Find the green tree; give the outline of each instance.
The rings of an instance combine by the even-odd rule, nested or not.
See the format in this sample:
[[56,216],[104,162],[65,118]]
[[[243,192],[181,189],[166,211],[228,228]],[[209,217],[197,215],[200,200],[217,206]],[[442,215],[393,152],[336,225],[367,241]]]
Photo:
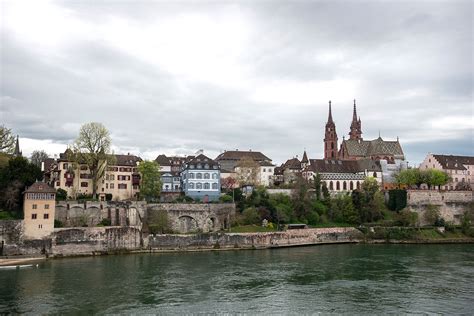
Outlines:
[[63,201],[67,199],[67,191],[63,189],[59,188],[58,187],[56,194],[56,201]]
[[419,179],[419,174],[418,169],[405,169],[394,175],[395,181],[399,188],[403,185],[405,185],[409,187],[417,184]]
[[11,154],[14,152],[15,146],[15,138],[12,134],[11,129],[8,128],[3,125],[0,125],[0,152],[5,152],[3,153]]
[[439,220],[440,216],[440,214],[439,207],[434,205],[427,205],[423,216],[428,225],[435,225],[435,223]]
[[8,165],[5,167],[0,169],[0,208],[4,208],[11,211],[21,211],[22,201],[21,193],[25,186],[29,186],[38,180],[42,179],[43,175],[40,169],[36,166],[32,164],[26,159],[22,157],[14,157],[8,161]]
[[164,210],[161,210],[153,212],[149,212],[148,226],[150,233],[155,234],[159,234],[170,233],[171,231],[171,225],[168,217],[168,213]]
[[414,226],[417,224],[418,218],[418,214],[407,209],[405,209],[401,211],[395,216],[395,219],[398,225],[403,226]]
[[40,168],[41,168],[42,162],[48,158],[48,154],[43,150],[36,150],[32,152],[30,159],[31,163],[32,163]]
[[321,177],[319,173],[316,173],[313,177],[313,185],[315,192],[315,196],[316,200],[320,200],[321,198],[321,194],[322,186]]
[[159,164],[155,161],[148,161],[146,160],[139,163],[138,170],[141,176],[140,195],[143,198],[147,201],[154,201],[158,199],[160,195],[162,187],[161,177],[160,172],[160,168]]
[[247,207],[242,213],[244,220],[244,224],[250,225],[251,224],[259,224],[260,218],[260,217],[255,208],[256,207]]
[[309,185],[307,181],[300,176],[296,178],[294,185],[295,186],[292,193],[292,202],[294,210],[296,216],[299,220],[304,221],[311,210],[311,200],[309,196]]
[[111,139],[108,131],[103,124],[94,122],[81,125],[79,135],[74,144],[70,159],[75,163],[76,167],[79,165],[86,165],[89,170],[92,183],[92,193],[94,200],[97,196],[98,184],[105,174],[107,165],[113,165],[115,162],[115,157],[111,153]]
[[425,175],[424,179],[429,188],[433,187],[434,186],[440,186],[444,185],[450,181],[450,178],[447,173],[444,172],[436,169],[429,169],[425,171],[424,170]]
[[331,209],[329,213],[330,219],[335,222],[356,224],[360,222],[360,218],[358,213],[355,209],[352,200],[351,196],[347,195],[339,195],[331,200]]

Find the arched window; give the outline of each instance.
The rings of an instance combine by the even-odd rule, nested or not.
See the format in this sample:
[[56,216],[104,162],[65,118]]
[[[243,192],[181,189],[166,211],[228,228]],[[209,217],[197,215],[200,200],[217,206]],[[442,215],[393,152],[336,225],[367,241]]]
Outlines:
[[343,190],[347,190],[347,184],[345,180],[343,183]]
[[339,192],[340,188],[340,182],[338,181],[336,181],[336,190],[338,190]]
[[201,173],[197,173],[196,175],[196,179],[202,179],[202,174]]
[[361,182],[357,181],[356,186],[359,191],[360,188],[360,183]]
[[190,189],[194,189],[194,183],[190,182],[188,185],[189,190]]
[[354,182],[350,181],[350,189],[352,192],[353,188],[353,183]]
[[212,183],[212,188],[213,190],[217,190],[218,188],[218,187],[217,183]]
[[204,173],[204,179],[210,179],[210,174],[208,173]]
[[333,190],[334,189],[333,184],[332,180],[331,182],[330,180],[329,186],[329,190]]
[[213,179],[217,179],[217,173],[213,173],[212,176]]
[[377,177],[377,173],[375,172],[373,172],[373,177],[376,178]]
[[196,189],[202,189],[202,183],[196,183]]
[[334,149],[334,144],[335,143],[331,142],[331,149]]
[[204,188],[205,190],[209,190],[210,188],[210,184],[206,182],[205,184],[204,182]]
[[189,179],[194,179],[195,177],[194,173],[189,173]]

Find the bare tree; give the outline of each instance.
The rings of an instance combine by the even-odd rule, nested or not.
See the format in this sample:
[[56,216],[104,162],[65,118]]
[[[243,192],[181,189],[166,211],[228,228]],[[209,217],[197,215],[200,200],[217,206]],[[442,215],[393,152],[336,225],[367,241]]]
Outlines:
[[15,138],[12,134],[10,129],[9,129],[3,125],[1,125],[0,128],[0,152],[4,152],[10,154],[14,153],[15,145]]
[[48,158],[48,154],[43,150],[36,150],[34,151],[33,151],[30,158],[30,162],[35,165],[41,168],[41,166],[42,162]]
[[260,169],[260,165],[254,160],[250,157],[242,157],[237,164],[235,169],[237,174],[237,179],[241,185],[258,185],[258,177]]
[[94,198],[96,198],[98,184],[103,177],[107,168],[107,165],[113,165],[115,162],[115,158],[111,153],[111,139],[108,131],[104,125],[100,123],[93,122],[81,125],[79,135],[74,144],[70,159],[75,163],[75,170],[81,165],[86,165],[88,168],[92,182],[92,193]]

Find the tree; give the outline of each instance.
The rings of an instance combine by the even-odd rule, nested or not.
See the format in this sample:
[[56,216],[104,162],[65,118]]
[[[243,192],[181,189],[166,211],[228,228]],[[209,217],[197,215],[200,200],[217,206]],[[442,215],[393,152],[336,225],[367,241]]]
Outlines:
[[48,154],[43,150],[36,150],[32,152],[30,159],[31,163],[32,163],[40,168],[41,168],[42,162],[48,158]]
[[292,192],[292,201],[294,209],[295,214],[298,219],[302,220],[306,219],[307,216],[311,210],[311,201],[309,197],[309,185],[307,181],[300,176],[296,178],[294,190]]
[[162,234],[171,232],[171,225],[169,220],[167,211],[163,210],[159,210],[154,212],[149,212],[149,222],[148,229],[149,227],[149,232],[153,234]]
[[32,164],[26,159],[22,157],[14,157],[8,161],[8,165],[5,167],[0,169],[0,208],[4,207],[8,210],[13,211],[20,211],[22,203],[21,191],[25,186],[29,186],[38,180],[42,179],[42,172],[38,167]]
[[81,125],[79,135],[74,144],[72,154],[69,158],[77,165],[86,165],[89,170],[92,183],[92,194],[95,199],[99,182],[104,176],[107,166],[115,163],[115,157],[111,155],[111,139],[108,131],[103,124],[94,122]]
[[160,195],[162,187],[161,177],[160,172],[160,168],[159,164],[155,161],[148,161],[146,160],[139,163],[138,170],[141,176],[140,195],[142,197],[147,201],[152,201],[158,199]]
[[424,178],[425,182],[428,186],[430,188],[433,186],[440,186],[444,185],[450,181],[450,178],[447,173],[444,172],[436,169],[429,169],[424,171]]
[[59,188],[58,187],[56,194],[56,201],[62,201],[67,200],[67,191],[63,189]]
[[399,172],[394,175],[395,181],[400,189],[400,186],[405,185],[409,187],[414,185],[417,184],[419,176],[419,172],[415,169],[407,169]]
[[260,217],[255,208],[256,207],[247,207],[242,213],[244,221],[244,223],[248,225],[251,224],[259,224],[260,218]]
[[1,125],[0,128],[0,152],[5,152],[3,153],[11,154],[14,152],[15,146],[15,138],[12,134],[10,129],[9,129],[3,125]]
[[232,177],[228,177],[221,180],[221,185],[223,189],[227,192],[230,192],[236,185],[238,183],[236,179]]
[[313,177],[313,186],[315,190],[315,196],[316,200],[320,200],[321,198],[321,185],[322,187],[321,177],[319,173],[316,173]]
[[260,166],[257,162],[250,157],[245,156],[241,158],[237,164],[235,169],[237,174],[237,178],[238,182],[242,185],[257,185],[258,181],[258,177]]

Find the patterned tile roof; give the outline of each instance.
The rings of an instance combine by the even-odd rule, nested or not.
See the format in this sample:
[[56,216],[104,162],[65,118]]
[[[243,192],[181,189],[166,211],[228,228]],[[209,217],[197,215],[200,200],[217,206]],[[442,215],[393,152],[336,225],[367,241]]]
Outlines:
[[404,158],[404,154],[401,146],[398,140],[396,141],[385,141],[380,137],[376,139],[369,141],[363,140],[359,140],[351,139],[343,141],[343,145],[346,149],[349,156],[358,156],[367,157],[381,155],[388,155],[393,156],[397,158]]

